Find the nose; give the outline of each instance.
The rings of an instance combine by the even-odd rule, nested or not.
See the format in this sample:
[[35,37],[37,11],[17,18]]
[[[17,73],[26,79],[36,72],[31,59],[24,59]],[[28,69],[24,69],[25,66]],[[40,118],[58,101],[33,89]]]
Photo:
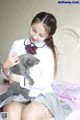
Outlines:
[[38,35],[36,33],[33,37],[33,39],[37,40],[38,39]]

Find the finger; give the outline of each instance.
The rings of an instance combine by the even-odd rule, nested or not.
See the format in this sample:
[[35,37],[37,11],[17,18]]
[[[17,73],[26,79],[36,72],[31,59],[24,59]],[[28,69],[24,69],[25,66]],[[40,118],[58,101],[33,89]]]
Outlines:
[[12,57],[13,61],[17,61],[19,58],[20,57],[16,54],[14,54],[10,57]]
[[19,58],[16,62],[15,60],[15,65],[19,64],[20,60]]
[[16,55],[18,56],[16,52],[14,52],[9,55],[13,57]]
[[18,56],[14,56],[13,59],[15,61],[19,60],[19,57]]

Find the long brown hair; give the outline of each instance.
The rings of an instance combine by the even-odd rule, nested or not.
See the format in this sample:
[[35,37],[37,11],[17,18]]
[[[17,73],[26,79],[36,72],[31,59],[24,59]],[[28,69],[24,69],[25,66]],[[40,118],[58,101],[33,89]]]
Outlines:
[[52,50],[54,58],[54,75],[56,75],[57,69],[57,57],[56,50],[56,46],[54,44],[53,39],[52,35],[53,36],[55,32],[57,27],[57,23],[56,19],[52,14],[45,12],[41,12],[37,14],[33,19],[31,23],[31,25],[37,22],[42,22],[45,28],[45,29],[48,33],[48,37],[45,41],[46,45]]

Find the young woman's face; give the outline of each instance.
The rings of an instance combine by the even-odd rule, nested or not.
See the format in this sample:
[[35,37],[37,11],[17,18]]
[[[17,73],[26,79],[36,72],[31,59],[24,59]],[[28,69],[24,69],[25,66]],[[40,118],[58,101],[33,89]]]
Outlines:
[[48,34],[43,25],[43,23],[39,22],[41,23],[35,23],[31,25],[29,33],[29,37],[30,39],[33,43],[42,42],[48,37]]

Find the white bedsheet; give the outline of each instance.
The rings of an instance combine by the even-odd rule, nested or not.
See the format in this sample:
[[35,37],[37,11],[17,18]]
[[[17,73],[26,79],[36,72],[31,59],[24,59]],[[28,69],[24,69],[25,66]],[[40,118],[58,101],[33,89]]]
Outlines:
[[[71,113],[70,114],[65,120],[80,120],[80,110],[75,110],[77,111],[74,111]],[[48,119],[51,120],[57,120],[54,118],[50,118],[52,119]]]
[[78,110],[73,112],[64,120],[80,120],[80,110]]

